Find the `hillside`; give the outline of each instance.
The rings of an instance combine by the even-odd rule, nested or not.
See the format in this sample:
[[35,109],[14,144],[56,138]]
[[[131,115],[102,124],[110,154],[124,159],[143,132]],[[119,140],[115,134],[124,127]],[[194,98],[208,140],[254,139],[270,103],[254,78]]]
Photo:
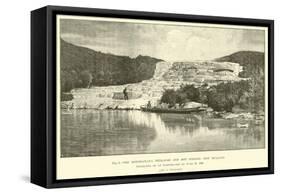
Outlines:
[[88,88],[92,86],[121,85],[122,84],[135,83],[152,78],[156,67],[156,63],[163,60],[154,58],[147,56],[139,56],[135,58],[131,58],[126,56],[119,56],[111,54],[107,54],[71,44],[61,39],[61,84],[62,92],[68,92],[74,88]]
[[[172,90],[177,91],[184,85],[193,85],[198,88],[208,85],[210,89],[203,88],[204,94],[199,98],[199,102],[205,102],[215,110],[225,110],[230,111],[235,105],[251,112],[253,111],[257,112],[263,108],[264,104],[264,65],[263,53],[243,51],[211,61],[158,62],[152,63],[159,60],[148,57],[144,57],[140,56],[134,59],[95,52],[89,49],[84,50],[85,48],[75,46],[74,48],[83,50],[83,53],[75,52],[80,54],[89,55],[85,58],[94,57],[100,59],[99,61],[107,60],[107,62],[116,58],[115,62],[105,63],[101,67],[107,67],[104,72],[108,74],[103,77],[109,82],[99,82],[102,77],[97,76],[93,73],[89,77],[89,72],[81,71],[87,67],[91,67],[89,62],[79,62],[79,69],[75,66],[74,60],[62,63],[70,65],[71,68],[67,69],[66,73],[80,72],[82,82],[88,79],[94,80],[93,87],[81,87],[71,91],[72,98],[61,100],[66,101],[62,107],[78,108],[108,109],[139,109],[150,101],[152,105],[156,105],[162,97],[163,93],[167,90]],[[145,68],[148,62],[153,68],[152,75],[147,73],[147,69],[140,70],[136,74],[132,67]],[[103,69],[97,64],[93,67],[98,69],[90,69],[90,72],[101,72]],[[126,87],[129,95],[129,100],[124,100],[123,91]],[[114,84],[106,85],[111,82],[109,75],[118,75],[115,80]],[[117,61],[123,59],[126,63],[131,62],[130,65],[122,66]],[[128,83],[125,83],[117,79],[119,75],[124,77]],[[138,76],[145,72],[140,78],[147,76],[148,79],[139,81]],[[114,64],[122,70],[110,69],[115,67],[108,64]],[[125,75],[132,71],[136,78]],[[84,57],[76,57],[81,61]],[[64,46],[72,46],[69,43]],[[86,50],[92,54],[85,52]]]
[[[237,82],[243,80],[245,80],[238,77],[239,64],[226,62],[215,62],[211,61],[199,62],[167,62],[163,61],[157,63],[153,78],[141,81],[142,82],[119,85],[92,87],[85,89],[83,88],[72,90],[73,100],[64,103],[64,107],[79,108],[108,109],[140,109],[141,106],[145,106],[150,101],[152,105],[156,105],[162,97],[164,91],[169,90],[177,90],[184,84],[192,84],[198,87],[206,84],[215,85],[222,82]],[[124,100],[123,89],[127,88],[129,100]],[[224,70],[222,71],[215,71],[217,70]]]
[[214,61],[223,62],[228,62],[239,63],[242,67],[243,65],[243,70],[239,75],[240,77],[244,77],[244,78],[248,77],[252,77],[256,75],[263,75],[264,73],[264,53],[260,52],[250,51],[240,51],[230,55],[219,58]]
[[217,59],[217,61],[221,61],[236,62],[243,66],[243,70],[239,75],[240,77],[244,77],[251,78],[249,96],[250,94],[249,103],[252,108],[256,111],[264,108],[264,96],[265,92],[264,87],[264,63],[265,65],[264,53],[260,52],[248,51],[241,51],[230,55]]

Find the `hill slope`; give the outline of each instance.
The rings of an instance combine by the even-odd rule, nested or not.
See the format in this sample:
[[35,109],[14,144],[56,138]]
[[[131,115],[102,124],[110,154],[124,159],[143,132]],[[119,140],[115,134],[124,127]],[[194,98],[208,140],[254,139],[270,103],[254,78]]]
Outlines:
[[221,61],[236,62],[243,66],[243,71],[238,75],[241,77],[246,77],[251,78],[250,85],[250,89],[248,93],[250,95],[249,96],[248,100],[251,108],[257,112],[264,109],[264,98],[265,94],[264,83],[264,63],[265,65],[264,53],[260,52],[248,51],[241,51],[230,55],[217,59],[217,61]]
[[223,62],[230,62],[239,63],[242,67],[243,65],[243,72],[241,72],[239,76],[242,77],[251,77],[262,74],[263,76],[264,72],[264,53],[260,52],[252,51],[240,51],[230,55],[219,58],[214,61]]
[[107,54],[71,44],[61,39],[61,84],[62,92],[67,92],[74,88],[83,88],[93,86],[91,85],[97,86],[116,85],[139,82],[143,80],[149,79],[153,77],[157,62],[162,61],[162,60],[154,58],[147,56],[139,56],[135,58],[131,58],[126,56],[119,56],[111,54]]

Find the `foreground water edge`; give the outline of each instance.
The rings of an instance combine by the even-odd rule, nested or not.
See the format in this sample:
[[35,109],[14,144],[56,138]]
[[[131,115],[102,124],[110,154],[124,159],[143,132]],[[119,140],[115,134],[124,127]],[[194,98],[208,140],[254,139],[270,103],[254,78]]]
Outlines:
[[61,117],[61,157],[68,157],[97,156],[128,154],[162,153],[179,152],[204,151],[234,150],[239,149],[253,149],[264,148],[265,144],[264,125],[261,123],[257,124],[254,119],[247,119],[241,120],[233,119],[211,118],[204,114],[182,114],[160,113],[152,113],[135,110],[126,111],[122,110],[102,110],[82,109],[80,110],[62,110]]

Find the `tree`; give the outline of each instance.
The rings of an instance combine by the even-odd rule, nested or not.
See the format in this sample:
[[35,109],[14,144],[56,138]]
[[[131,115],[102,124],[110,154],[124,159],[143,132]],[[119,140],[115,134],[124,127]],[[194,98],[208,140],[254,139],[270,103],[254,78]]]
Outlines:
[[177,103],[181,106],[188,101],[187,94],[182,92],[176,91],[176,103]]
[[81,87],[85,88],[89,88],[91,86],[93,78],[92,74],[88,71],[86,70],[85,70],[81,72],[79,76],[79,78],[81,81]]
[[77,87],[78,79],[77,73],[74,71],[69,72],[65,71],[61,71],[60,77],[61,83],[61,92],[68,92],[72,89],[76,87]]
[[232,111],[232,109],[234,105],[233,99],[227,97],[224,92],[219,91],[215,86],[208,91],[207,98],[208,105],[216,111],[228,111],[228,112]]
[[198,88],[197,87],[196,89],[194,85],[182,85],[179,90],[174,90],[168,89],[170,90],[165,90],[162,96],[161,101],[162,103],[166,103],[170,105],[170,107],[174,106],[177,103],[181,106],[188,101],[199,101],[200,97],[200,93]]
[[187,97],[186,98],[192,101],[197,101],[197,103],[200,99],[200,93],[198,88],[197,88],[193,85],[182,85],[178,91],[178,93],[185,93],[183,94]]
[[199,88],[200,97],[199,98],[199,102],[202,103],[206,104],[207,102],[208,89],[208,85],[209,84],[205,83]]
[[172,89],[167,89],[169,90],[165,90],[162,96],[160,101],[162,102],[160,103],[165,103],[169,104],[169,107],[173,107],[176,103],[177,99],[177,95],[176,91]]
[[218,111],[232,111],[233,106],[238,105],[242,108],[248,107],[248,102],[249,104],[248,98],[249,94],[248,93],[250,90],[250,85],[248,80],[243,80],[239,82],[235,82],[221,83],[216,86],[211,87],[208,91],[207,94],[207,104],[215,110]]

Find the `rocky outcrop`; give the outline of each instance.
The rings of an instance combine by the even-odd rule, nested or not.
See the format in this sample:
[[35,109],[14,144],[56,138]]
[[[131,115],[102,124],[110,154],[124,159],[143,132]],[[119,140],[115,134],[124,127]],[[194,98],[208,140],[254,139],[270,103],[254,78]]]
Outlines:
[[177,62],[173,63],[172,67],[163,75],[163,78],[169,80],[174,80],[186,82],[191,82],[195,84],[202,83],[210,83],[224,81],[239,81],[241,78],[238,77],[239,73],[243,70],[241,66],[237,63],[226,62],[204,61],[196,61],[194,62]]

